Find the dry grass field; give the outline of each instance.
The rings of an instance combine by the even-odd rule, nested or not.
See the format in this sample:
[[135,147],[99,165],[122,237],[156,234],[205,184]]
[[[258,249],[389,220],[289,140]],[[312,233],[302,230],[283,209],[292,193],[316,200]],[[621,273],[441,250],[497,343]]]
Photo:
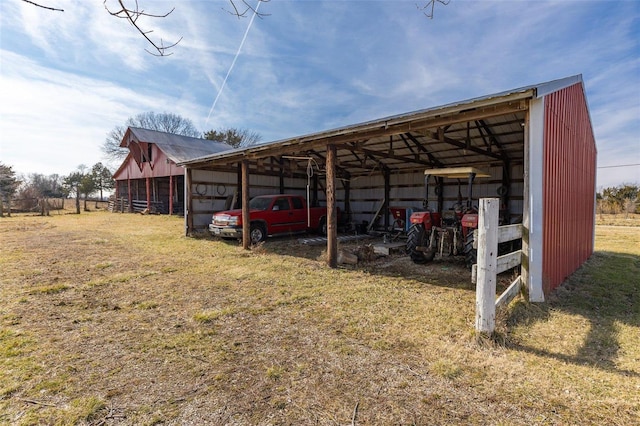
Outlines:
[[596,225],[628,226],[636,227],[640,225],[640,214],[636,214],[632,213],[628,214],[620,213],[622,214],[596,214]]
[[94,212],[46,217],[0,218],[0,424],[82,424],[103,425],[174,424],[283,425],[401,425],[476,424],[505,425],[634,425],[640,420],[640,227],[597,226],[596,254],[546,303],[533,305],[519,299],[500,315],[496,339],[479,338],[473,331],[475,295],[468,273],[459,261],[438,261],[426,266],[413,265],[405,256],[392,256],[333,270],[324,264],[322,248],[302,246],[293,238],[272,239],[254,250],[244,251],[234,242],[185,237],[183,220],[174,217]]

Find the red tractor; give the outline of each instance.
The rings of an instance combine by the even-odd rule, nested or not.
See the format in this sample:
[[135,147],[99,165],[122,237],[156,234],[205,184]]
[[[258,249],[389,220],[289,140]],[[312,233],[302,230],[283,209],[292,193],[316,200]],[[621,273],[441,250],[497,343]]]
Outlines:
[[[431,169],[425,171],[425,198],[422,204],[426,211],[414,212],[410,217],[411,226],[408,232],[406,250],[413,262],[421,264],[432,261],[437,254],[441,257],[445,255],[465,255],[466,265],[470,268],[476,262],[477,250],[473,248],[473,231],[478,227],[478,214],[477,207],[472,205],[472,188],[475,178],[481,178],[490,177],[490,175],[478,169],[471,167],[458,167],[454,168]],[[439,195],[438,212],[429,208],[429,180],[432,176],[441,183],[444,178],[458,180],[458,199],[456,204],[449,210],[442,211],[442,199]],[[468,183],[466,204],[463,206],[460,188],[461,179],[466,179]],[[442,186],[438,185],[435,190],[438,195],[442,194]]]

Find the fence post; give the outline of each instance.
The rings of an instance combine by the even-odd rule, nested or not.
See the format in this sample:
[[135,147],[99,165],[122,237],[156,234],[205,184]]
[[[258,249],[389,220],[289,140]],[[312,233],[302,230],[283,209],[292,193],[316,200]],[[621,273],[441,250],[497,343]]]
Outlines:
[[477,265],[476,306],[476,331],[484,333],[493,333],[495,329],[495,310],[496,282],[499,212],[500,200],[496,198],[484,198],[479,201]]

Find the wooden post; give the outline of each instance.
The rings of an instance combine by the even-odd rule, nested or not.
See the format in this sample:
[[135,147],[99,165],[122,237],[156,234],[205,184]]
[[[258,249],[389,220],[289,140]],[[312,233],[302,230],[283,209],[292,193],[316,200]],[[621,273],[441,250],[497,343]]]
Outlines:
[[128,190],[128,212],[131,213],[132,211],[132,195],[131,180],[128,176],[127,180]]
[[498,231],[498,221],[500,201],[498,198],[480,198],[478,224],[477,278],[476,293],[476,331],[483,333],[493,333],[495,329],[495,311]]
[[185,207],[186,235],[190,235],[190,234],[193,229],[193,219],[192,208],[193,204],[192,197],[192,172],[191,168],[186,168],[185,175],[186,173],[185,184]]
[[444,204],[444,179],[441,177],[437,177],[435,178],[436,184],[435,188],[437,189],[436,193],[437,197],[437,212],[442,212]]
[[326,168],[326,190],[327,212],[327,261],[330,268],[337,268],[337,220],[335,196],[335,183],[336,161],[336,147],[332,145],[327,145]]
[[171,216],[173,213],[173,177],[170,173],[169,178],[169,197],[168,214]]
[[312,193],[313,195],[311,204],[314,208],[318,206],[318,174],[314,173],[312,181]]
[[384,206],[383,210],[384,218],[384,230],[389,231],[390,226],[390,222],[389,218],[390,214],[390,170],[386,167],[383,172],[384,180]]
[[151,190],[150,183],[151,185],[150,179],[148,176],[145,180],[146,192],[146,198],[147,208],[149,212],[150,214],[151,212]]
[[344,194],[344,213],[343,211],[344,216],[342,220],[341,219],[342,223],[351,223],[351,217],[350,194],[350,176],[348,176],[346,180],[343,180]]
[[279,194],[283,194],[285,193],[284,182],[284,160],[281,156],[279,162]]
[[251,243],[250,232],[250,220],[249,197],[249,161],[245,159],[241,163],[242,203],[242,212],[243,234],[242,243],[243,241],[243,249],[249,249]]

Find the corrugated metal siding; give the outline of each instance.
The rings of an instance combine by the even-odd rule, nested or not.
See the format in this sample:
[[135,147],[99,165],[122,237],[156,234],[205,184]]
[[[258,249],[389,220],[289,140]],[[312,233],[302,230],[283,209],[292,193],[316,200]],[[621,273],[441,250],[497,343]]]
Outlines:
[[596,168],[596,146],[585,97],[581,84],[576,84],[545,96],[543,210],[543,287],[546,294],[557,287],[586,260],[593,252],[594,213]]

